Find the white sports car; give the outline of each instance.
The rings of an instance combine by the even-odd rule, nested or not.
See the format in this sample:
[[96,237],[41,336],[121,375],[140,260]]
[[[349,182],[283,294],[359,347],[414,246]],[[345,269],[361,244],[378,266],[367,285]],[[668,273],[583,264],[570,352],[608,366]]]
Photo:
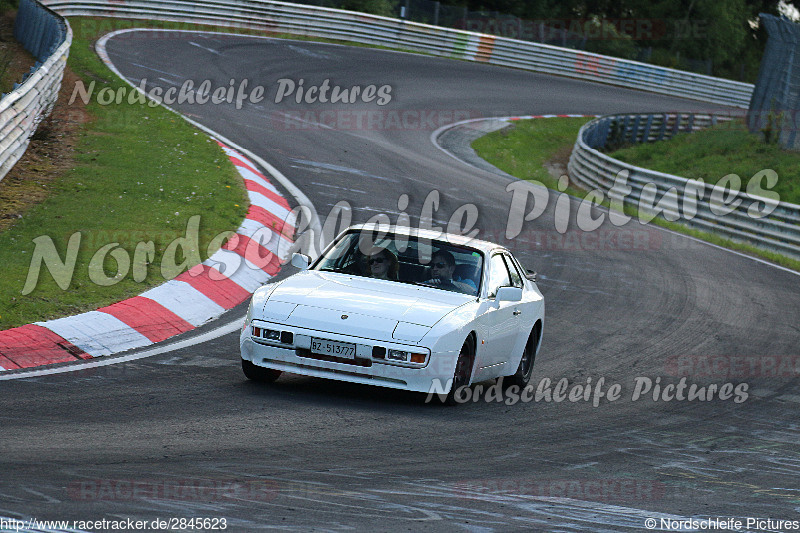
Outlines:
[[541,341],[544,316],[544,300],[535,283],[535,275],[524,269],[507,249],[491,243],[459,236],[402,228],[387,229],[376,226],[354,226],[341,233],[314,262],[303,254],[293,254],[292,264],[304,270],[278,282],[262,286],[253,294],[240,338],[242,368],[249,379],[271,383],[285,372],[420,392],[436,392],[444,402],[453,404],[456,391],[475,382],[503,377],[505,386],[528,384]]

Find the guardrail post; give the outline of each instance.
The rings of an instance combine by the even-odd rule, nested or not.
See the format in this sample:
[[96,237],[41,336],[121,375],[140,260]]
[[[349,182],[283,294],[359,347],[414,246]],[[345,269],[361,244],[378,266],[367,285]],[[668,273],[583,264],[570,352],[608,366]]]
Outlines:
[[622,133],[620,137],[621,141],[623,143],[628,141],[629,137],[629,133],[630,117],[626,115],[623,122],[622,129]]
[[656,141],[660,141],[663,140],[667,129],[668,115],[666,113],[661,116],[663,117],[658,136],[656,140]]
[[645,129],[642,142],[649,142],[651,129],[654,118],[654,117],[651,113],[647,118]]
[[598,146],[605,146],[607,142],[611,123],[611,119],[606,119],[600,123],[600,136],[598,140]]
[[640,120],[641,116],[637,115],[634,120],[632,128],[631,141],[633,144],[637,144],[639,141],[639,132]]
[[671,137],[677,135],[677,132],[678,134],[680,129],[680,125],[682,118],[681,113],[676,113],[675,117],[675,121],[673,125]]

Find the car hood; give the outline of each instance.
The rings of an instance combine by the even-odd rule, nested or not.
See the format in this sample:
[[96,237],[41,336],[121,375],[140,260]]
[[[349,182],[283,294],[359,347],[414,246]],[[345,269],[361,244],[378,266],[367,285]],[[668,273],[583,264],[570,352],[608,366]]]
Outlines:
[[396,282],[330,272],[306,271],[287,278],[274,289],[265,305],[265,311],[272,306],[285,309],[294,317],[312,316],[318,320],[329,314],[341,321],[341,314],[353,314],[352,318],[363,317],[430,327],[456,308],[475,299],[475,297],[443,290]]

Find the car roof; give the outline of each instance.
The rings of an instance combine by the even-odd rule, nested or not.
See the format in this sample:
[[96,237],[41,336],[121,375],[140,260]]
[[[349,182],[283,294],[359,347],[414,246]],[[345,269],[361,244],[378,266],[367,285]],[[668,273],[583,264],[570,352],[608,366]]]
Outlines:
[[437,232],[429,230],[404,226],[375,223],[368,224],[357,224],[349,227],[341,233],[363,230],[377,230],[392,234],[406,235],[419,238],[428,239],[432,241],[444,241],[454,245],[466,246],[476,249],[486,254],[501,249],[508,252],[506,248],[494,243],[462,235],[443,232]]

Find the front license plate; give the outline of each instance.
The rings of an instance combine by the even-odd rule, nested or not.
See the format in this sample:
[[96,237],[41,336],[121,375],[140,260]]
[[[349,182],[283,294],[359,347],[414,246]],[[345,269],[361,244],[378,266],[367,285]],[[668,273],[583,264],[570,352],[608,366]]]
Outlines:
[[312,338],[311,341],[311,353],[354,359],[356,354],[356,344],[344,343],[329,340]]

